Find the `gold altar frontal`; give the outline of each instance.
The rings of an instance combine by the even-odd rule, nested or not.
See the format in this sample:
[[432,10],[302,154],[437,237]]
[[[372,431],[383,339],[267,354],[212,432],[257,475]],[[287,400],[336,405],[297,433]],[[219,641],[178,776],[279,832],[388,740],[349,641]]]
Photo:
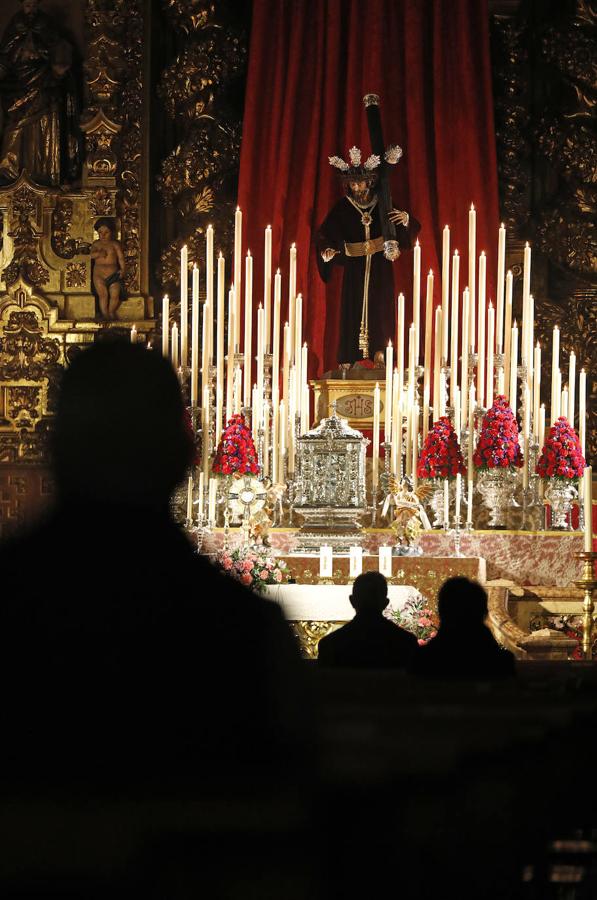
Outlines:
[[374,371],[376,377],[337,379],[326,378],[309,382],[314,392],[314,412],[315,416],[314,425],[318,424],[322,419],[331,415],[333,402],[336,402],[336,413],[343,418],[347,419],[350,427],[360,430],[369,430],[373,428],[373,396],[376,383],[380,386],[380,411],[383,419],[385,404],[385,369],[363,370],[368,375]]

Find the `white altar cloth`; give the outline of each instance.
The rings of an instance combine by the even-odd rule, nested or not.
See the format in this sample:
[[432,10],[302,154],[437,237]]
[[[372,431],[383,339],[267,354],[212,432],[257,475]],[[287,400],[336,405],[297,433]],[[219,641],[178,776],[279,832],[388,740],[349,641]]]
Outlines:
[[[343,622],[352,619],[355,612],[349,601],[350,587],[345,585],[318,585],[284,584],[268,586],[264,595],[281,606],[286,619],[290,621],[312,621]],[[388,593],[390,604],[394,609],[401,609],[409,598],[421,596],[414,586],[403,585],[388,585]]]

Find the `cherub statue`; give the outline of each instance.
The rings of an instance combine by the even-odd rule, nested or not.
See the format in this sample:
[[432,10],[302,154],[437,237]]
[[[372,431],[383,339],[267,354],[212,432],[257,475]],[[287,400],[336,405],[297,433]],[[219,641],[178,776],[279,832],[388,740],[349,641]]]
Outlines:
[[94,262],[93,273],[93,283],[98,296],[101,317],[108,321],[116,318],[116,312],[121,302],[126,299],[126,290],[123,278],[125,271],[125,259],[120,242],[115,239],[115,229],[113,221],[107,218],[102,218],[97,220],[94,227],[99,237],[91,246],[91,258]]

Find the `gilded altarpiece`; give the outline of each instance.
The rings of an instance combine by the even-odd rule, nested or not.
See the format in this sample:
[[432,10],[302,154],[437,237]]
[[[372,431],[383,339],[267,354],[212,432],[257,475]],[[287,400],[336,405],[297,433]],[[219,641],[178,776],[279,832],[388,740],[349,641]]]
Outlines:
[[[84,150],[82,172],[75,182],[52,188],[38,184],[23,170],[16,181],[0,187],[0,535],[5,535],[47,502],[53,491],[48,468],[48,438],[56,390],[62,369],[80,348],[116,329],[126,335],[134,322],[141,336],[153,330],[153,303],[147,292],[147,148],[144,39],[148,6],[139,0],[85,0],[85,102],[79,123]],[[115,322],[98,322],[96,298],[92,288],[90,246],[97,237],[93,225],[100,216],[112,218],[125,255],[128,299],[121,304]]]
[[[597,452],[597,143],[595,112],[597,105],[597,14],[591,0],[531,0],[518,4],[494,2],[498,9],[492,20],[492,56],[501,212],[509,230],[510,258],[506,261],[518,279],[518,302],[520,298],[523,244],[528,239],[533,245],[533,292],[535,296],[536,333],[543,346],[550,347],[552,330],[556,324],[560,327],[562,357],[574,350],[579,371],[583,366],[588,374],[588,399],[587,455],[594,465]],[[551,378],[551,358],[545,353],[542,391],[547,392]]]

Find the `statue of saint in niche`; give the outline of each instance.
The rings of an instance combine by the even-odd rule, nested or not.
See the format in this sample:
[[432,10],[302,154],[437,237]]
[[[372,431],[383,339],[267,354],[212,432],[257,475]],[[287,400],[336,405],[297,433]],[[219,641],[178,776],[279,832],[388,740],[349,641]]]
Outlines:
[[21,9],[10,20],[0,41],[0,88],[3,110],[3,126],[0,150],[0,178],[4,183],[16,180],[24,168],[38,183],[55,186],[77,179],[80,167],[80,147],[78,126],[76,85],[72,72],[73,49],[70,43],[60,34],[49,16],[39,9],[39,0],[21,0]]
[[114,320],[120,303],[127,298],[126,290],[123,277],[125,273],[125,259],[120,242],[115,239],[115,229],[114,222],[108,218],[100,218],[96,222],[94,227],[99,237],[91,246],[91,258],[94,262],[92,275],[94,287],[99,301],[100,311],[100,317],[105,320]]

